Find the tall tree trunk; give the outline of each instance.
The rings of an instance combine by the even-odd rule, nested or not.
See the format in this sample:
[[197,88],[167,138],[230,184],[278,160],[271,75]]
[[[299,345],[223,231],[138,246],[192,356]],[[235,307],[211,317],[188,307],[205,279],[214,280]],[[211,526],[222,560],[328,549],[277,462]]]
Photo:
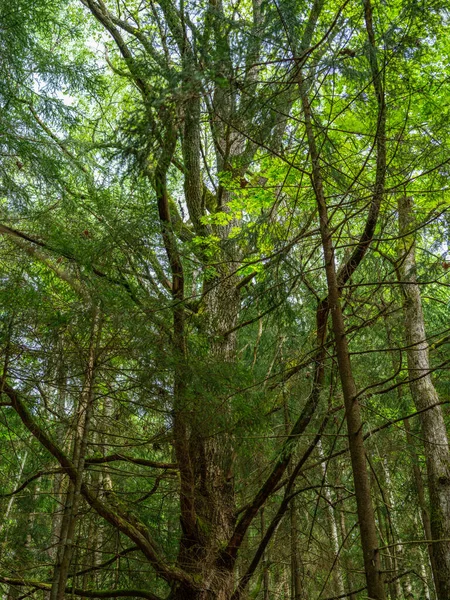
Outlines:
[[[208,417],[194,409],[185,418],[187,446],[192,479],[191,490],[192,514],[196,518],[189,531],[183,532],[179,562],[184,569],[197,573],[202,581],[201,590],[187,590],[182,587],[172,594],[175,600],[213,598],[217,600],[228,600],[234,589],[233,566],[218,564],[217,557],[232,535],[235,522],[235,504],[233,474],[233,440],[229,432],[221,432],[221,425],[229,419],[229,403],[214,404],[215,400],[211,398],[209,405],[211,413]],[[212,345],[212,359],[219,368],[226,368],[227,363],[232,364],[235,358],[236,340],[235,333],[226,333],[236,325],[239,308],[239,292],[236,287],[236,279],[225,274],[206,293],[206,307],[205,312],[206,326]],[[206,389],[201,391],[206,399],[210,392]],[[181,389],[186,383],[180,382],[178,390],[184,393]]]
[[363,435],[363,426],[350,357],[341,304],[332,237],[328,216],[328,210],[322,180],[319,154],[316,143],[310,104],[302,77],[298,77],[312,167],[312,179],[320,220],[320,229],[328,291],[328,302],[331,315],[340,378],[344,399],[348,435],[362,548],[369,597],[374,600],[385,600],[385,594],[380,562],[374,512],[371,497],[370,482],[367,469]]
[[404,318],[407,347],[408,368],[411,394],[417,409],[423,411],[420,415],[426,460],[431,510],[430,515],[436,578],[435,582],[438,598],[450,598],[450,459],[448,437],[441,406],[437,406],[439,399],[431,378],[429,356],[420,291],[417,281],[414,230],[413,206],[411,197],[402,196],[399,201],[399,232],[402,243],[402,252],[399,269],[404,297]]
[[[419,506],[421,514],[421,518],[425,539],[429,541],[427,545],[429,561],[433,578],[433,582],[437,581],[436,567],[433,552],[433,548],[430,515],[425,493],[424,485],[422,475],[420,468],[419,456],[416,450],[416,441],[411,433],[409,419],[405,419],[403,422],[405,430],[406,439],[411,456],[413,478]],[[385,320],[386,330],[388,343],[390,348],[394,348],[394,342],[391,330],[388,320]],[[397,397],[399,406],[403,406],[404,388],[400,385],[397,386]],[[393,372],[398,372],[399,366],[397,359],[396,361],[394,350],[391,353]],[[399,377],[397,382],[400,383]]]

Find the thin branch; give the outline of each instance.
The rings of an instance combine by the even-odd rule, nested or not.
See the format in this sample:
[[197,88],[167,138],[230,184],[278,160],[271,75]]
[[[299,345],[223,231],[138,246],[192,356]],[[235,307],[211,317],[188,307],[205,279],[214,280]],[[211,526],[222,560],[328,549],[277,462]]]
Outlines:
[[117,454],[108,455],[103,457],[96,457],[86,458],[85,464],[100,464],[118,461],[123,461],[144,466],[161,469],[177,469],[177,463],[166,463],[154,461],[149,460],[130,456],[117,453]]

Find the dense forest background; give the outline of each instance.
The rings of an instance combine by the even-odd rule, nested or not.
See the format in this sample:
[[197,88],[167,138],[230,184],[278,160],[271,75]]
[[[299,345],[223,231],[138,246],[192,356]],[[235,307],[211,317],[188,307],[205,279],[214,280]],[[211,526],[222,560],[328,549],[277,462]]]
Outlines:
[[262,600],[403,599],[446,600],[450,599],[450,455],[449,450],[450,246],[450,11],[443,0],[0,0],[0,456],[0,590],[4,600],[84,598],[143,598],[149,600]]

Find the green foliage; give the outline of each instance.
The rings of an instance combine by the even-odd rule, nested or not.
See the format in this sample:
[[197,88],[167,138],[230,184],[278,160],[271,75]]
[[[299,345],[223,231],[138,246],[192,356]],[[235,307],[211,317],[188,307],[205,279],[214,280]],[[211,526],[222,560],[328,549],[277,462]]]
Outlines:
[[[44,432],[71,458],[79,431],[79,415],[91,367],[95,372],[94,397],[82,480],[95,497],[116,512],[118,526],[83,496],[77,518],[69,584],[84,589],[143,588],[164,597],[177,587],[138,549],[118,558],[139,536],[130,536],[126,523],[144,532],[165,566],[185,569],[199,587],[217,577],[218,549],[225,550],[228,540],[216,521],[230,517],[227,535],[261,488],[285,449],[289,432],[309,400],[317,361],[318,308],[328,293],[307,136],[297,77],[301,66],[312,111],[338,272],[350,257],[363,233],[377,178],[378,100],[373,90],[370,52],[360,3],[278,2],[169,3],[104,2],[64,2],[0,2],[0,155],[0,343],[3,381],[17,389],[41,434],[30,432],[2,392],[0,417],[0,512],[0,576],[52,582],[61,516],[69,487],[67,473],[42,443]],[[403,253],[415,240],[417,268],[435,386],[443,402],[450,400],[447,372],[449,291],[448,153],[449,149],[448,18],[444,2],[373,2],[377,49],[387,108],[385,189],[374,238],[359,268],[340,290],[353,367],[362,408],[380,537],[384,548],[418,539],[420,515],[413,470],[416,461],[424,472],[425,459],[418,419],[410,419],[414,444],[407,443],[401,419],[415,411],[408,385],[402,296],[397,276]],[[297,552],[307,597],[339,595],[332,570],[343,571],[346,591],[364,586],[352,480],[333,336],[325,338],[325,380],[314,416],[296,443],[289,467],[250,526],[235,569],[243,575],[282,501],[287,479],[327,418],[322,439],[328,469],[324,476],[317,448],[312,449],[291,490],[298,493],[275,533],[248,588],[248,598],[262,599],[269,575],[271,593],[288,600],[292,552]],[[415,228],[399,239],[397,202],[404,193],[414,198]],[[187,536],[186,486],[191,485],[201,548]],[[407,543],[400,570],[417,573],[426,548]],[[330,501],[339,527],[340,557],[336,559],[329,528]],[[89,361],[95,310],[101,320],[93,368]],[[423,593],[421,575],[411,579],[415,594]]]

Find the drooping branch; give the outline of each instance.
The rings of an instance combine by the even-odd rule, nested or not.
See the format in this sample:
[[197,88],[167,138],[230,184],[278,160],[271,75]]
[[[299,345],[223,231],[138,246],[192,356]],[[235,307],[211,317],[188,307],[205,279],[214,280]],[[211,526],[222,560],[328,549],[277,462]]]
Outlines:
[[[0,234],[7,234],[15,245],[24,251],[33,259],[37,260],[44,265],[50,270],[60,279],[66,283],[80,296],[85,299],[89,299],[89,294],[87,288],[78,281],[67,271],[52,263],[47,256],[38,249],[25,241],[27,238],[26,234],[22,234],[3,225],[0,225]],[[42,242],[37,241],[37,246],[45,246]]]
[[54,468],[56,469],[43,470],[39,471],[26,479],[20,486],[11,492],[7,493],[0,494],[0,498],[6,498],[11,497],[19,493],[27,487],[34,481],[46,475],[48,475],[60,473],[64,473],[64,469],[60,468]]

